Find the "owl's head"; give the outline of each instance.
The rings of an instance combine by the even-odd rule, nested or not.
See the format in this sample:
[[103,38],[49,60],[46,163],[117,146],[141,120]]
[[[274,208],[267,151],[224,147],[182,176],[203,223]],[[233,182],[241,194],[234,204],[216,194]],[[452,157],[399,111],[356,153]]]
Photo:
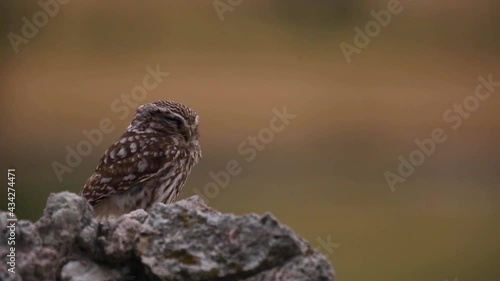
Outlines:
[[171,136],[181,136],[188,142],[194,141],[198,140],[198,128],[199,118],[196,112],[184,105],[173,101],[157,101],[152,103],[141,105],[138,109],[127,131],[137,133],[156,133]]

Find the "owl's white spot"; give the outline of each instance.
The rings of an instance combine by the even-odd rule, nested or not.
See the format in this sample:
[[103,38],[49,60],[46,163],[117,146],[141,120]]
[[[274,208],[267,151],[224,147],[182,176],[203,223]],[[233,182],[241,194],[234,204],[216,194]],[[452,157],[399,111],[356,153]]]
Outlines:
[[111,159],[115,159],[116,155],[116,151],[114,150],[112,150],[109,155]]
[[145,156],[147,156],[151,153],[147,151],[142,154]]
[[128,137],[128,141],[130,142],[134,141],[134,137]]
[[130,149],[131,153],[135,153],[137,150],[137,144],[135,143],[131,143],[130,145]]
[[105,178],[101,178],[100,183],[104,184],[108,183],[113,179],[110,177],[103,177]]
[[121,148],[117,155],[121,157],[122,158],[124,158],[127,154],[126,150],[124,149],[126,148]]
[[135,179],[137,177],[133,174],[129,174],[129,175],[123,178],[123,180],[127,180],[126,181]]
[[127,138],[122,138],[120,141],[120,143],[124,144],[127,140]]
[[148,163],[146,159],[141,159],[141,160],[138,164],[138,171],[142,173],[143,172],[147,169],[148,165]]

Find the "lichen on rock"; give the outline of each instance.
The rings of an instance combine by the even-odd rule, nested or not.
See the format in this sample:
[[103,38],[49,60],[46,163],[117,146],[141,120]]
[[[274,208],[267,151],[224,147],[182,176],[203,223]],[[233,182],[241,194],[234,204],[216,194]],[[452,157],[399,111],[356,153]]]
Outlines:
[[[141,209],[105,222],[94,220],[91,206],[78,195],[66,192],[50,195],[43,215],[36,223],[20,220],[16,228],[16,274],[7,273],[5,262],[0,265],[0,279],[18,281],[51,280],[74,281],[116,280],[215,281],[237,280],[252,281],[329,281],[334,279],[333,270],[327,259],[287,227],[283,226],[270,213],[260,216],[253,214],[238,216],[221,213],[207,206],[199,197],[194,196],[170,205],[156,204],[149,214]],[[9,249],[7,242],[7,213],[0,211],[0,255],[5,256]]]

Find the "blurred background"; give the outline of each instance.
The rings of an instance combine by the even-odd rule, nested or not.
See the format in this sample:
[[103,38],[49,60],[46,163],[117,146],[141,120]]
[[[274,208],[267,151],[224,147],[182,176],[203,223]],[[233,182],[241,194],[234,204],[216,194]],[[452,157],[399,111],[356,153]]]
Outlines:
[[[387,9],[387,0],[344,0],[302,1],[294,0],[244,1],[234,7],[224,0],[213,1],[68,1],[30,38],[19,39],[23,34],[23,16],[33,23],[33,15],[43,10],[37,1],[1,1],[0,88],[1,169],[16,168],[17,182],[16,212],[20,218],[34,220],[41,216],[48,194],[67,190],[78,192],[106,149],[126,128],[137,105],[158,100],[172,100],[188,104],[201,115],[201,141],[204,159],[194,169],[182,193],[184,199],[213,181],[208,173],[223,171],[230,160],[241,163],[242,172],[207,203],[221,211],[238,214],[271,212],[331,259],[339,280],[359,281],[368,279],[421,281],[466,280],[498,280],[500,260],[500,148],[500,87],[468,117],[456,131],[443,118],[443,113],[474,93],[480,75],[500,82],[500,2],[492,0],[400,1],[403,9],[348,63],[339,46],[342,41],[353,45],[356,25],[362,29],[373,19],[369,11]],[[393,193],[383,175],[387,171],[397,174],[399,154],[406,158],[416,147],[414,141],[430,137],[434,128],[442,128],[448,137],[404,183],[397,182]],[[67,147],[75,148],[85,137],[81,131],[97,129],[103,118],[109,118],[115,127],[78,165],[62,175],[60,182],[52,166],[55,161],[66,166]],[[274,107],[298,115],[250,162],[238,150],[239,145],[269,126]],[[146,67],[157,67],[171,74],[141,100],[128,105],[121,100],[148,74]],[[113,110],[111,105],[116,101],[132,109],[129,114]],[[5,187],[1,192],[1,210],[7,208]],[[341,244],[333,249],[322,246],[322,241]]]

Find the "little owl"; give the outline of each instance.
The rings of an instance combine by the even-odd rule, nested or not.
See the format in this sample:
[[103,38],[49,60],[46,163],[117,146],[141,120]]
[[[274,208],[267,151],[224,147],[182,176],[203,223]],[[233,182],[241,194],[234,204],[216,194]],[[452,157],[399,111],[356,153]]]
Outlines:
[[181,104],[170,101],[159,101],[143,105],[139,107],[131,123],[124,134],[112,145],[108,148],[100,160],[95,172],[87,181],[81,192],[82,196],[91,204],[97,217],[102,218],[121,215],[137,209],[143,209],[147,211],[156,203],[170,203],[174,201],[185,183],[191,169],[201,159],[201,152],[198,140],[198,129],[199,117],[193,110]]

